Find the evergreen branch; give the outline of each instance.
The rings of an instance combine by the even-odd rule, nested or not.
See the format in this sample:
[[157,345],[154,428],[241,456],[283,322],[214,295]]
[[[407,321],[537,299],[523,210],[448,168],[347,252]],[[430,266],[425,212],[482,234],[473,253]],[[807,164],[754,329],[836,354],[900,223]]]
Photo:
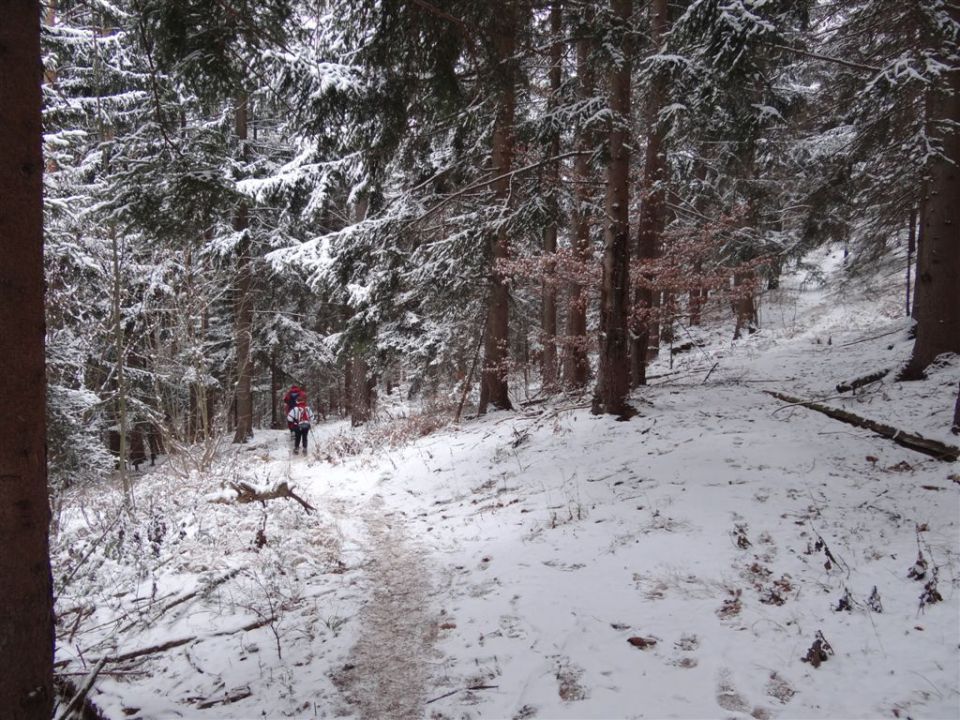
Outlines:
[[423,0],[409,0],[415,5],[442,19],[447,20],[459,27],[464,36],[472,40],[470,32],[466,24],[462,19],[458,18]]
[[266,30],[260,27],[253,21],[224,0],[215,0],[218,5],[229,15],[243,24],[252,33],[261,39],[271,43],[285,52],[290,52],[289,48],[285,44],[282,39],[275,36]]
[[146,15],[142,8],[142,4],[138,2],[137,7],[139,14],[138,28],[142,46],[148,62],[151,90],[154,103],[157,124],[165,144],[170,149],[177,155],[181,154],[179,148],[172,142],[167,130],[161,103],[159,84],[157,78],[157,69],[153,58],[152,45],[148,39],[145,19]]
[[547,164],[571,157],[583,155],[591,155],[592,151],[578,150],[580,151],[571,151],[548,158],[539,161],[484,180],[473,183],[448,196],[433,206],[416,218],[407,223],[405,229],[411,225],[425,219],[456,199],[474,190],[488,186],[502,179],[511,178],[516,175],[534,170]]
[[791,52],[806,57],[823,61],[830,62],[854,69],[871,72],[880,72],[881,68],[849,61],[843,59],[812,52],[793,47],[788,46],[775,43],[764,43],[771,47]]

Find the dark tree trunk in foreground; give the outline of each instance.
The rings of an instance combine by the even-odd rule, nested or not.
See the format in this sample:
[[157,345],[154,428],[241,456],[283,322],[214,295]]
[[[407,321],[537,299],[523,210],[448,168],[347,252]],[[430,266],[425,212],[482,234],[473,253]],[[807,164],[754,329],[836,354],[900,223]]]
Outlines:
[[[933,123],[932,133],[942,138],[945,157],[934,158],[930,170],[928,191],[921,208],[921,231],[919,239],[916,266],[914,317],[916,321],[916,337],[911,359],[901,375],[901,379],[919,379],[927,367],[939,355],[945,353],[960,353],[960,129],[948,126],[960,117],[960,72],[945,73],[949,80],[948,86],[932,91],[928,103],[928,115]],[[960,6],[949,9],[952,20],[960,24]]]
[[[237,379],[235,391],[236,425],[233,443],[244,443],[253,436],[251,375],[252,371],[251,352],[253,315],[252,296],[252,269],[251,246],[249,235],[249,212],[246,202],[240,201],[234,220],[234,229],[242,236],[237,248],[237,282],[235,308],[236,346],[236,367]],[[248,136],[248,99],[244,96],[238,100],[236,107],[236,129],[242,158],[247,154],[246,143]]]
[[[581,389],[589,382],[590,366],[588,355],[586,287],[574,281],[568,289],[566,340],[563,365],[564,385],[567,389]],[[575,157],[573,173],[576,203],[573,214],[573,249],[576,260],[586,266],[592,255],[590,235],[590,215],[588,208],[590,197],[588,186],[591,177],[589,156],[582,154]],[[582,102],[594,96],[594,82],[589,60],[592,44],[589,38],[583,37],[577,41],[577,61],[578,95]],[[581,126],[577,133],[577,150],[584,153],[592,148],[591,131]]]
[[[489,251],[490,265],[490,283],[488,316],[485,338],[479,413],[484,414],[491,403],[496,409],[511,409],[507,379],[509,357],[508,352],[509,290],[497,262],[509,256],[508,228],[501,226],[491,238]],[[509,173],[512,167],[515,102],[516,98],[514,59],[517,16],[516,3],[507,1],[503,3],[494,31],[497,55],[501,69],[499,100],[492,141],[492,172],[496,177]],[[502,177],[492,184],[495,202],[505,211],[509,201],[510,177]]]
[[916,207],[912,207],[909,215],[906,277],[905,304],[906,314],[908,317],[912,316],[911,302],[912,298],[912,270],[913,258],[915,254],[917,245],[917,211]]
[[614,17],[622,24],[623,63],[611,71],[610,104],[613,116],[609,139],[609,157],[607,169],[607,192],[605,206],[605,232],[601,295],[599,371],[593,411],[626,417],[631,414],[627,399],[630,387],[630,367],[628,327],[630,285],[629,270],[630,257],[629,236],[629,130],[631,78],[630,43],[626,29],[632,13],[632,0],[611,0]]
[[7,410],[0,414],[0,715],[11,720],[49,720],[53,702],[52,680],[54,641],[48,535],[50,516],[47,493],[45,400],[46,390],[44,344],[45,335],[42,203],[40,7],[36,2],[0,0],[0,237],[0,394]]
[[958,394],[955,405],[952,425],[951,432],[954,434],[960,434],[960,391]]
[[[645,111],[646,126],[648,130],[641,194],[641,207],[637,243],[638,258],[642,260],[655,259],[659,254],[664,223],[664,198],[665,162],[663,146],[665,132],[657,120],[666,94],[666,81],[662,71],[655,71]],[[637,387],[646,384],[646,368],[650,347],[659,348],[658,319],[646,316],[635,323],[631,352],[631,387]],[[659,52],[667,29],[668,9],[667,0],[652,0],[650,7],[651,42],[654,49]],[[648,287],[637,288],[635,299],[637,308],[651,310],[655,307],[654,292]]]
[[[543,289],[542,321],[543,341],[542,364],[542,387],[549,392],[555,391],[557,386],[557,293],[554,268],[551,264],[548,269]],[[554,110],[559,103],[561,84],[562,42],[562,10],[559,2],[553,2],[550,13],[551,33],[553,41],[550,51],[550,93],[549,109]],[[556,194],[559,190],[559,160],[549,163],[545,179],[548,191],[552,193],[551,198],[551,208],[555,216],[557,210]],[[543,251],[549,263],[557,251],[557,223],[554,217],[543,231]],[[549,157],[557,157],[560,152],[560,127],[554,127],[551,133],[547,151]]]

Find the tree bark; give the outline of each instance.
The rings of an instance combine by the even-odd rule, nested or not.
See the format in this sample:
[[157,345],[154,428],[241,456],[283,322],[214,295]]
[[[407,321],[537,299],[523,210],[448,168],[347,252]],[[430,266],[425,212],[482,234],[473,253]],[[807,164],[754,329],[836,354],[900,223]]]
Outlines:
[[[689,322],[691,326],[699,326],[702,321],[702,310],[705,299],[705,289],[701,287],[695,287],[689,291],[688,301],[689,311]],[[701,264],[698,260],[694,268],[694,275],[699,276],[703,270]]]
[[[557,248],[557,237],[558,231],[556,217],[558,211],[557,194],[559,190],[559,160],[549,163],[545,177],[552,217],[543,233],[543,251],[548,265],[543,287],[542,323],[543,341],[542,364],[542,386],[548,392],[556,391],[557,384],[557,291],[554,258]],[[550,16],[551,33],[553,40],[550,50],[550,95],[548,109],[553,112],[559,104],[562,76],[561,72],[562,56],[562,6],[558,0],[551,5]],[[560,129],[555,118],[547,149],[548,157],[557,157],[560,153]]]
[[352,403],[353,403],[354,371],[353,367],[354,361],[352,357],[348,357],[344,364],[344,383],[342,409],[341,416],[348,415],[353,416]]
[[[572,282],[568,288],[566,337],[563,366],[564,384],[567,389],[576,390],[585,387],[589,381],[590,369],[587,332],[587,289],[578,282]],[[575,186],[575,205],[573,213],[573,253],[578,265],[585,267],[590,261],[592,255],[589,206],[590,196],[588,189],[591,176],[589,156],[584,153],[593,147],[592,131],[582,125],[577,132],[577,150],[581,152],[574,159],[573,179]],[[594,96],[594,78],[589,58],[594,45],[589,37],[581,37],[577,43],[577,68],[579,101],[585,102]],[[582,19],[588,22],[592,15]]]
[[354,354],[351,364],[352,375],[350,407],[351,423],[353,427],[361,426],[370,420],[372,416],[373,394],[375,383],[369,376],[369,367],[365,356],[361,351]]
[[[351,426],[356,427],[363,425],[372,418],[373,410],[374,392],[377,381],[370,375],[370,360],[369,351],[363,347],[363,342],[352,340],[350,350],[352,359],[351,364],[350,408]],[[369,195],[362,195],[357,201],[353,211],[355,222],[360,223],[367,217],[369,206]]]
[[605,206],[605,231],[601,294],[599,372],[592,411],[627,417],[632,413],[627,401],[630,385],[630,368],[628,322],[630,305],[629,186],[629,130],[631,93],[631,51],[628,28],[632,11],[632,0],[611,0],[613,15],[621,26],[623,62],[612,70],[610,85],[610,107],[613,117],[608,140],[607,190]]
[[[249,210],[245,201],[240,201],[234,220],[234,230],[241,235],[237,249],[237,283],[235,309],[236,337],[236,368],[237,378],[235,392],[236,424],[233,443],[246,443],[253,435],[253,415],[251,382],[252,368],[251,354],[253,315],[252,294],[252,268],[251,245],[249,234]],[[240,146],[240,157],[245,160],[247,153],[246,142],[248,138],[248,98],[243,94],[236,103],[235,112],[236,133]]]
[[906,271],[905,306],[907,318],[911,316],[911,298],[912,292],[911,288],[913,259],[916,251],[917,235],[917,210],[915,206],[911,208],[908,223],[908,241]]
[[[511,409],[507,379],[509,356],[509,289],[497,263],[509,257],[509,244],[508,229],[502,224],[496,233],[491,235],[489,250],[490,264],[490,280],[487,330],[485,339],[479,414],[485,414],[490,403],[497,409]],[[503,177],[511,171],[514,149],[514,121],[516,94],[516,72],[513,59],[516,41],[517,7],[514,0],[508,0],[501,5],[502,12],[494,29],[496,54],[501,71],[499,100],[492,141],[492,171],[498,178],[492,185],[495,201],[505,212],[509,203],[511,177]]]
[[[641,209],[638,230],[637,245],[638,259],[643,260],[654,260],[659,254],[664,223],[664,184],[666,168],[663,147],[665,131],[657,120],[666,95],[666,81],[662,72],[657,71],[654,76],[645,110],[645,120],[648,131],[641,191]],[[634,323],[631,359],[631,387],[637,387],[646,384],[646,367],[651,347],[658,349],[660,342],[658,320],[648,315]],[[668,17],[667,0],[652,0],[650,8],[651,45],[659,53],[667,29]],[[635,303],[638,311],[653,310],[659,299],[658,295],[649,287],[638,287],[635,296]],[[655,279],[646,275],[648,281]]]
[[758,326],[758,316],[752,285],[755,279],[753,271],[747,271],[734,273],[734,288],[743,288],[738,291],[734,303],[736,318],[736,324],[734,334],[734,339],[740,339],[745,328],[749,334],[755,333]]
[[116,392],[118,436],[118,467],[125,506],[129,509],[134,505],[129,475],[129,438],[126,379],[125,381],[126,345],[122,314],[122,286],[120,249],[115,227],[111,225],[109,232],[111,241],[112,261],[112,327],[114,346],[116,357]]
[[50,515],[47,490],[44,283],[42,206],[40,4],[35,2],[0,0],[0,81],[3,99],[0,103],[0,309],[0,393],[8,410],[0,415],[0,625],[0,706],[3,716],[16,720],[47,720],[52,713],[54,640],[48,534]]
[[271,381],[270,401],[271,409],[271,428],[276,429],[282,429],[284,426],[277,412],[279,400],[279,376],[276,359],[276,352],[274,351],[271,355],[270,363]]
[[[900,379],[919,379],[933,360],[942,353],[960,353],[960,222],[960,130],[953,126],[960,115],[960,71],[944,73],[949,80],[947,86],[931,90],[928,99],[928,116],[931,120],[931,134],[940,136],[943,146],[943,155],[935,157],[931,163],[927,195],[923,201],[920,214],[922,227],[918,245],[916,268],[914,317],[916,321],[916,337],[911,358]],[[948,11],[954,23],[960,23],[960,6],[952,5]]]

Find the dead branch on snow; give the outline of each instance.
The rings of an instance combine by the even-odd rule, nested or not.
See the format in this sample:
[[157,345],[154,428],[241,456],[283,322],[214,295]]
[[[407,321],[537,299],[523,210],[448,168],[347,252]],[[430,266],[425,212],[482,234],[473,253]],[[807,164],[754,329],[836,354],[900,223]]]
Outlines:
[[[290,498],[298,502],[308,512],[313,512],[315,508],[294,492],[286,481],[282,481],[268,490],[258,489],[246,482],[230,482],[229,484],[236,494],[235,502],[241,503],[260,502],[264,503],[269,500],[280,498]],[[212,502],[226,502],[223,500],[217,499]]]
[[865,418],[848,411],[830,407],[814,401],[809,401],[782,393],[764,390],[764,392],[785,402],[807,407],[839,421],[869,430],[904,447],[944,461],[954,462],[960,458],[960,448],[931,439]]

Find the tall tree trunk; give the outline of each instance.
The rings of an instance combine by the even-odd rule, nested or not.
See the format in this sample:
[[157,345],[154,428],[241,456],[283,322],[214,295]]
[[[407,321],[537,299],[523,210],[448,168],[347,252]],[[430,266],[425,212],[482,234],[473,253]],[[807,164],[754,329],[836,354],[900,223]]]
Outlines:
[[[586,287],[574,281],[568,288],[566,337],[563,366],[564,384],[567,389],[581,389],[589,382],[590,366],[588,355]],[[591,176],[589,156],[580,153],[574,160],[573,178],[575,187],[575,207],[573,213],[573,249],[575,260],[585,267],[590,260],[592,253],[590,234],[590,216],[588,205],[590,200],[589,183]],[[593,97],[595,84],[590,62],[593,45],[589,37],[581,37],[577,43],[577,70],[579,99],[584,102]],[[592,132],[584,126],[577,130],[577,150],[584,154],[593,147]]]
[[[190,444],[212,437],[215,395],[213,388],[206,387],[204,383],[206,369],[199,354],[195,352],[197,356],[194,362],[193,371],[195,378],[190,384],[189,405],[186,426],[186,439]],[[208,316],[207,309],[202,309],[200,317],[200,341],[205,338],[208,325]],[[195,318],[191,317],[191,327]]]
[[[702,311],[709,298],[709,290],[703,286],[703,275],[702,256],[698,256],[694,262],[694,269],[693,273],[696,284],[689,292],[690,325],[699,326],[702,320]],[[694,204],[694,209],[702,213],[705,206],[703,188],[706,182],[707,172],[707,165],[702,160],[696,164],[695,175],[697,180]]]
[[605,230],[601,294],[599,372],[593,407],[595,413],[606,413],[626,417],[632,413],[626,399],[630,388],[630,367],[628,323],[630,305],[629,186],[629,136],[631,89],[631,52],[628,28],[632,11],[632,0],[611,0],[613,15],[621,25],[622,63],[611,71],[610,106],[613,118],[609,135]]
[[[689,314],[689,322],[691,326],[700,326],[702,318],[702,309],[704,302],[703,288],[699,286],[692,288],[689,292],[688,300]],[[699,276],[702,271],[702,265],[701,261],[697,260],[694,266],[694,275]]]
[[[369,351],[360,343],[354,340],[350,350],[352,357],[351,369],[350,406],[351,426],[357,427],[371,420],[373,409],[374,392],[376,384],[375,379],[370,376],[370,368],[368,355]],[[369,196],[363,194],[354,207],[354,214],[355,222],[360,223],[366,218],[369,206]]]
[[[236,378],[235,396],[236,424],[233,443],[244,443],[253,436],[253,415],[251,382],[252,368],[251,354],[253,315],[252,290],[252,252],[249,234],[249,211],[246,201],[240,201],[234,220],[234,230],[241,235],[237,250],[237,282],[235,308],[236,346]],[[240,157],[245,160],[248,153],[246,145],[248,137],[248,98],[243,94],[236,103],[235,112],[236,133],[240,147]]]
[[[929,174],[928,193],[923,202],[920,214],[922,227],[917,251],[915,301],[916,337],[911,358],[901,376],[903,380],[921,378],[927,366],[939,355],[945,353],[960,353],[960,226],[960,130],[954,126],[960,115],[960,71],[946,72],[947,86],[931,90],[928,99],[928,116],[931,120],[931,133],[942,138],[944,154],[933,159]],[[960,25],[960,6],[953,4],[948,11],[953,22]]]
[[[542,321],[543,341],[542,364],[542,386],[548,392],[555,392],[557,385],[557,289],[554,259],[557,249],[557,237],[558,231],[556,217],[558,210],[557,195],[559,191],[559,160],[549,163],[545,179],[550,200],[550,209],[552,217],[543,233],[543,251],[548,263],[543,289]],[[550,50],[550,96],[548,104],[549,111],[554,111],[559,104],[562,78],[562,5],[558,0],[551,5],[550,16],[551,33],[553,41]],[[560,152],[560,130],[557,119],[553,117],[551,132],[547,150],[548,157],[557,157]]]
[[344,370],[344,384],[342,400],[343,411],[340,416],[347,415],[353,416],[353,412],[352,407],[354,391],[354,360],[352,356],[345,361]]
[[[192,364],[192,380],[190,384],[189,404],[185,426],[185,436],[188,443],[195,443],[210,436],[212,425],[212,389],[205,386],[205,379],[207,372],[203,349],[206,339],[209,320],[207,307],[202,288],[196,285],[196,258],[189,247],[185,253],[184,263],[186,270],[185,291],[187,306],[186,328],[187,344]],[[212,228],[204,232],[203,240],[209,242],[213,237]],[[201,260],[200,271],[202,276],[203,264]]]
[[112,327],[114,339],[114,351],[116,355],[116,402],[119,445],[118,450],[118,466],[123,494],[124,505],[129,509],[134,505],[129,474],[129,430],[125,371],[126,361],[126,345],[122,312],[122,288],[120,248],[115,227],[111,225],[109,232],[111,241],[113,286],[112,287]]
[[277,412],[279,400],[279,376],[276,359],[276,352],[271,353],[270,364],[271,382],[270,395],[271,417],[271,428],[280,430],[283,426]]
[[915,206],[911,208],[909,217],[907,258],[906,271],[905,304],[906,316],[911,317],[911,294],[912,266],[917,244],[917,210]]
[[750,335],[757,331],[758,325],[758,318],[753,286],[756,279],[753,270],[746,270],[734,274],[734,288],[741,288],[735,292],[734,307],[736,318],[736,322],[734,334],[734,339],[739,339],[742,335],[744,328]]
[[[509,240],[507,227],[502,223],[496,233],[491,236],[489,251],[490,265],[490,282],[479,413],[485,414],[490,403],[497,409],[511,409],[507,379],[509,356],[509,289],[497,263],[509,257]],[[516,39],[517,9],[515,0],[507,0],[501,4],[502,12],[494,29],[496,54],[501,71],[501,85],[492,141],[492,172],[499,177],[511,171],[513,157],[516,72],[514,56]],[[510,177],[502,177],[492,184],[495,201],[506,215],[508,209],[510,186]]]
[[48,720],[52,714],[54,638],[48,536],[50,517],[47,488],[44,284],[42,211],[40,3],[19,0],[0,0],[0,74],[3,98],[0,107],[0,309],[0,393],[7,408],[0,418],[0,591],[0,714],[13,720]]
[[340,382],[338,378],[335,378],[333,383],[330,384],[328,390],[328,407],[330,415],[337,415],[342,417],[342,413],[340,399]]
[[[665,163],[663,145],[665,132],[659,121],[659,114],[666,98],[666,80],[662,71],[656,69],[645,110],[645,123],[648,131],[641,191],[641,209],[638,229],[637,250],[639,260],[651,260],[659,256],[664,220],[664,199]],[[648,314],[634,324],[631,359],[631,386],[636,387],[646,384],[646,367],[651,347],[658,351],[660,342],[658,319]],[[652,0],[650,7],[651,44],[655,51],[659,53],[667,30],[668,16],[668,0]],[[659,305],[659,294],[648,287],[638,287],[634,301],[638,310],[651,312]],[[650,275],[644,275],[648,282],[654,280]]]
[[372,418],[375,381],[370,375],[369,366],[365,354],[361,352],[356,352],[351,363],[352,373],[350,408],[351,424],[355,428],[366,423]]

